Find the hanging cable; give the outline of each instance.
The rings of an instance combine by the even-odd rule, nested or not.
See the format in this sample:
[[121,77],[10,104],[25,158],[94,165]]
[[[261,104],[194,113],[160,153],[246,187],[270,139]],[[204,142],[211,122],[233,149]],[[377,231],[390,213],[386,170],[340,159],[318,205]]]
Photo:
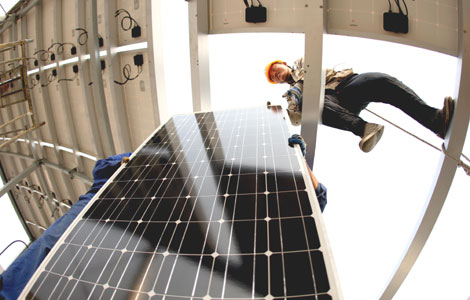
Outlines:
[[27,249],[28,247],[28,246],[24,241],[20,240],[16,240],[12,242],[0,252],[0,257],[9,247],[18,242],[20,242],[24,244]]
[[[128,31],[132,29],[131,34],[133,38],[139,37],[141,34],[141,28],[137,22],[130,14],[127,10],[123,9],[117,9],[114,16],[117,17],[121,14],[127,14],[127,16],[122,17],[120,24],[121,24],[121,27],[124,31]],[[128,26],[126,26],[125,21],[128,20]]]
[[405,1],[406,0],[402,0],[403,3],[405,7],[406,13],[407,14],[404,14],[401,8],[400,1],[401,0],[395,0],[396,3],[398,7],[400,13],[406,15],[404,16],[408,16],[408,10],[407,5]]
[[43,84],[41,84],[41,87],[46,87],[52,82],[56,79],[57,73],[58,72],[54,69],[55,70],[51,70],[53,71],[47,75],[47,83]]
[[125,81],[121,82],[114,80],[115,83],[121,85],[123,85],[127,83],[127,82],[135,79],[141,74],[142,70],[142,66],[137,66],[138,70],[138,74],[133,77],[131,77],[131,66],[128,64],[126,64],[123,69],[123,75],[125,79]]
[[[469,177],[470,175],[470,165],[465,164],[462,160],[454,158],[454,157],[447,153],[444,142],[443,145],[442,143],[441,149],[437,147],[423,139],[408,131],[383,117],[376,113],[366,108],[365,109],[365,110],[381,119],[399,129],[411,136],[440,152],[442,151],[446,156],[457,162],[458,167],[462,167],[462,168]],[[461,156],[465,158],[470,163],[470,159],[462,153]]]
[[[81,31],[77,39],[77,43],[82,46],[86,44],[88,39],[88,31],[83,28],[75,28],[75,30],[80,31]],[[85,41],[81,42],[82,41],[82,37],[85,37]]]
[[[49,47],[47,51],[49,52],[53,52],[50,50],[55,46],[57,46],[56,50],[57,52],[55,53],[59,54],[59,55],[64,53],[64,46],[67,45],[71,45],[71,53],[72,55],[76,54],[76,48],[74,44],[70,42],[66,42],[62,43],[57,42],[55,43],[54,43]],[[55,60],[53,59],[51,58],[51,60]]]
[[51,52],[49,51],[47,51],[42,49],[40,50],[39,50],[33,53],[33,55],[35,55],[39,54],[39,59],[44,62],[48,60]]
[[68,81],[72,82],[73,81],[77,78],[79,69],[78,70],[78,65],[73,65],[72,67],[73,73],[76,75],[72,78],[64,78],[58,79],[58,82],[64,81]]

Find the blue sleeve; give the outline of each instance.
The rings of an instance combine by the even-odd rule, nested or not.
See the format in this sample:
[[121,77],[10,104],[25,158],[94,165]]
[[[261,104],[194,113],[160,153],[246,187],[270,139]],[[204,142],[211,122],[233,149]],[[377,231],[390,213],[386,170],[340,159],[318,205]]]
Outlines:
[[319,183],[317,187],[317,189],[315,189],[315,191],[318,201],[319,205],[321,209],[321,212],[323,212],[325,207],[327,203],[327,189],[323,184]]
[[302,111],[302,107],[303,91],[302,92],[303,87],[303,83],[299,83],[301,82],[297,83],[293,86],[286,92],[287,96],[289,96],[294,99],[294,100],[299,108],[300,111]]
[[76,203],[71,207],[69,211],[56,221],[36,240],[0,275],[0,299],[17,299],[29,280],[52,248],[65,231],[82,210],[118,168],[123,157],[129,157],[132,153],[126,153],[118,155],[112,156],[105,159],[99,160],[96,163],[93,172],[94,182],[91,188],[85,195],[81,195]]

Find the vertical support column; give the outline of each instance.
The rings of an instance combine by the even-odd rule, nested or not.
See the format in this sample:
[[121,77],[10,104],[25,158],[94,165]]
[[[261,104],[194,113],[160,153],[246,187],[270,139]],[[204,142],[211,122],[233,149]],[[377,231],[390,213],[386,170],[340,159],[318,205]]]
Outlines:
[[[430,235],[444,204],[458,166],[456,161],[441,153],[438,169],[428,201],[421,216],[414,234],[399,264],[393,274],[380,299],[385,300],[392,299],[412,268]],[[459,44],[459,74],[455,93],[457,100],[453,119],[450,131],[445,140],[445,146],[449,155],[458,159],[461,155],[469,124],[470,114],[470,88],[468,84],[470,81],[470,2],[466,0],[458,0]]]
[[[55,123],[53,110],[50,99],[47,83],[47,73],[43,70],[44,62],[40,58],[40,54],[38,54],[37,58],[39,65],[39,72],[41,76],[41,87],[43,102],[45,110],[47,126],[49,129],[57,160],[60,165],[65,166],[65,162],[61,151],[58,147],[60,143],[58,137],[57,128]],[[36,32],[36,45],[38,49],[44,49],[43,40],[43,24],[42,20],[43,16],[42,4],[40,1],[36,7],[36,20],[35,18],[36,26],[35,30]],[[64,178],[65,186],[68,192],[68,198],[73,199],[78,198],[78,196],[74,189],[70,178],[63,176],[61,177]],[[52,176],[51,178],[51,183],[56,194],[60,199],[58,200],[63,201],[58,188]],[[52,195],[47,194],[50,198],[52,204]]]
[[[61,95],[64,106],[65,111],[68,130],[71,139],[74,158],[79,170],[83,172],[84,168],[83,159],[78,153],[79,150],[78,139],[76,132],[76,129],[72,112],[67,85],[66,81],[62,81],[58,83],[59,91]],[[56,42],[63,42],[63,33],[62,29],[63,27],[62,0],[55,0],[54,5],[54,38]],[[56,63],[58,78],[65,78],[65,73],[64,66],[60,66],[59,63]],[[61,53],[57,53],[57,62],[63,60],[65,54]]]
[[164,73],[164,65],[162,41],[162,21],[161,0],[146,0],[146,21],[148,40],[148,50],[150,87],[152,98],[155,126],[157,127],[168,119],[168,108],[166,96]]
[[326,10],[323,5],[324,0],[311,0],[305,7],[308,16],[305,31],[305,58],[304,65],[305,69],[303,94],[301,132],[301,134],[307,144],[306,159],[308,164],[312,169],[315,154],[315,150],[318,125],[321,119],[321,110],[324,99],[324,73],[322,67],[322,54],[325,14]]
[[113,83],[114,78],[119,78],[121,73],[121,67],[119,55],[113,52],[113,48],[118,47],[118,37],[116,23],[116,19],[113,15],[117,9],[116,4],[116,0],[108,0],[104,2],[104,11],[106,46],[107,53],[106,60],[109,87],[113,101],[114,113],[118,122],[116,123],[119,137],[118,141],[120,144],[121,152],[128,152],[132,151],[132,145],[128,119],[125,100],[124,97],[123,87]]
[[[98,123],[96,113],[94,106],[93,95],[90,85],[89,66],[85,58],[87,51],[87,41],[81,41],[79,39],[81,31],[77,31],[77,51],[79,59],[80,69],[79,75],[82,88],[82,93],[84,96],[84,106],[85,104],[88,112],[87,116],[90,123],[91,129],[96,150],[97,159],[103,159],[105,156],[98,128]],[[81,0],[75,0],[75,20],[76,28],[86,29],[85,10],[85,1]],[[79,44],[83,42],[83,46]]]
[[208,111],[211,109],[210,88],[209,63],[209,49],[208,45],[209,23],[209,5],[208,0],[192,0],[188,2],[189,8],[189,29],[190,51],[191,79],[192,85],[193,111]]
[[95,101],[95,105],[98,121],[98,126],[105,157],[116,154],[110,124],[102,78],[99,44],[98,40],[97,5],[97,0],[87,1],[87,24],[89,39],[88,39],[90,54],[90,72],[93,83],[91,84]]

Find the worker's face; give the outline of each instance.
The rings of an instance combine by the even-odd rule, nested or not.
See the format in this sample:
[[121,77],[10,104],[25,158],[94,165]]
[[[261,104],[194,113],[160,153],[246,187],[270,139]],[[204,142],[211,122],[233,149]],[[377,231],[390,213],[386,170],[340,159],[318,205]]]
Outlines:
[[287,65],[279,63],[275,63],[277,64],[272,65],[270,72],[270,78],[273,82],[280,83],[285,83],[287,80],[287,78],[290,73],[290,69]]

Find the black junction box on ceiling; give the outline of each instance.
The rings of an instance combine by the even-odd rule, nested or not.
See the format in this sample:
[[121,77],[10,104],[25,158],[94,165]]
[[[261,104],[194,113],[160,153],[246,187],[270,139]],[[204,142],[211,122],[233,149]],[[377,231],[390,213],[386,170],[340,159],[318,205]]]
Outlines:
[[246,7],[245,12],[245,21],[249,23],[261,23],[266,22],[267,18],[267,11],[266,7],[262,6],[252,6],[250,7]]
[[408,23],[408,16],[404,14],[400,13],[391,12],[389,11],[390,12],[385,12],[383,16],[383,26],[385,31],[388,31],[398,33],[408,33],[409,28]]

